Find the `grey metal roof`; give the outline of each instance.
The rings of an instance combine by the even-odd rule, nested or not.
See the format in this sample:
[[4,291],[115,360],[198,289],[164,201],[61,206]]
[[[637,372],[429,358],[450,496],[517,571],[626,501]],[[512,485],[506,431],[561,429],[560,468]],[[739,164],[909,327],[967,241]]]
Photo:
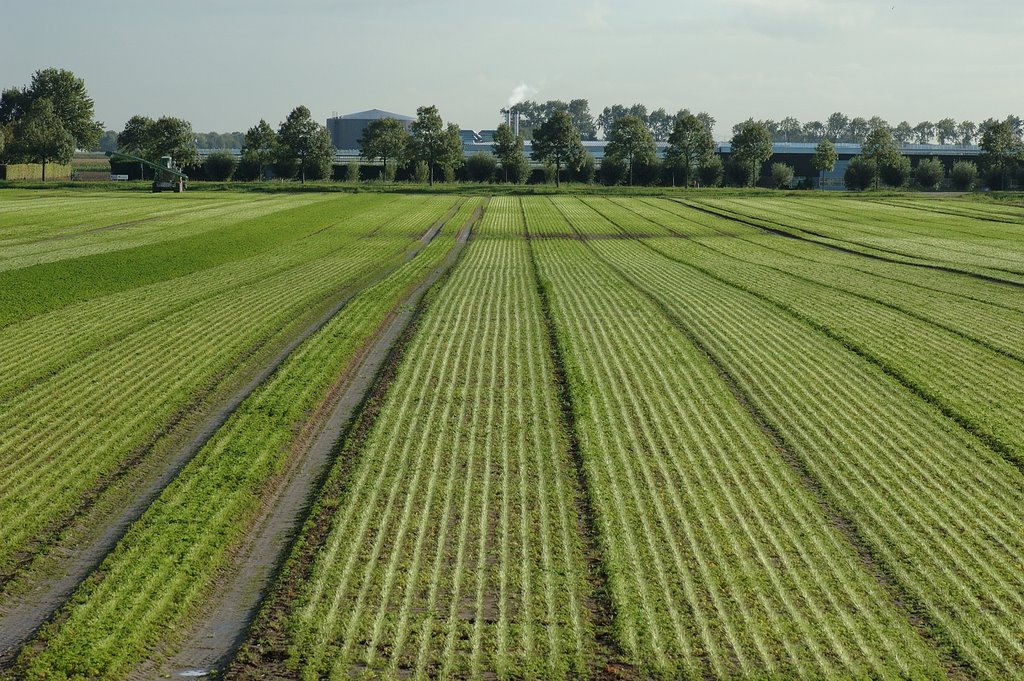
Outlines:
[[365,111],[339,116],[337,118],[347,119],[368,120],[372,120],[388,118],[392,118],[401,121],[412,121],[416,118],[391,112],[384,111],[379,109],[372,109]]

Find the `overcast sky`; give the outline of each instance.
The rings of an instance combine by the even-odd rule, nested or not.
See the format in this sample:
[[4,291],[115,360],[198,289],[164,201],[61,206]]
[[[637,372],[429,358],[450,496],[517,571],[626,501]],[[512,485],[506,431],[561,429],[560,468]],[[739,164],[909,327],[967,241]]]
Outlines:
[[587,98],[595,115],[607,104],[642,102],[650,108],[706,110],[717,119],[716,138],[728,138],[731,125],[748,117],[823,121],[833,110],[866,117],[877,114],[891,122],[1024,115],[1024,2],[1017,0],[721,0],[709,1],[533,0],[481,3],[462,0],[352,2],[347,0],[188,0],[131,2],[106,0],[0,0],[0,87],[27,84],[34,70],[51,66],[68,68],[84,79],[105,127],[119,131],[132,114],[188,118],[196,131],[243,131],[263,117],[276,126],[293,106],[305,103],[321,121],[333,114],[377,108],[413,115],[418,105],[437,104],[444,118],[474,129],[493,127],[514,89],[523,84],[533,100]]

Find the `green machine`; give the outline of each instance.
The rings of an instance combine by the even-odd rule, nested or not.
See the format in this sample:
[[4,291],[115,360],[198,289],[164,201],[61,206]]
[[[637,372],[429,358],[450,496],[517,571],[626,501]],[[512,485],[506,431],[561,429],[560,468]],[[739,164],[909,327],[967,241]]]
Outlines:
[[163,156],[158,164],[133,155],[119,152],[105,152],[111,160],[120,160],[137,162],[154,169],[154,179],[152,185],[152,192],[171,191],[178,193],[184,191],[189,177],[174,167],[173,159],[169,156]]

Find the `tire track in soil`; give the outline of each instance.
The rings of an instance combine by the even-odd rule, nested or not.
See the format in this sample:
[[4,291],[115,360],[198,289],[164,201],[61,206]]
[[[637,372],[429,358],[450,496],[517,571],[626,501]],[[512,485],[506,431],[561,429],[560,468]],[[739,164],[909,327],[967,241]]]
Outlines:
[[[741,217],[677,199],[671,198],[670,200],[693,210],[760,230],[773,235],[805,242],[816,246],[866,258],[902,265],[929,269],[956,275],[969,277],[992,283],[1020,288],[1024,288],[1024,282],[1016,281],[968,271],[938,264],[922,262],[911,262],[834,244],[825,243],[780,229],[769,227]],[[789,227],[793,229],[825,239],[836,240],[832,237],[801,228]],[[861,246],[890,253],[903,258],[921,258],[889,251],[885,251],[874,246]]]
[[24,588],[0,611],[0,672],[10,667],[22,646],[29,642],[42,625],[54,617],[86,578],[99,567],[105,557],[118,543],[132,525],[226,421],[239,405],[272,375],[302,343],[322,328],[360,292],[384,279],[427,246],[464,203],[464,199],[459,201],[441,218],[432,225],[400,261],[368,280],[342,290],[342,296],[278,350],[260,370],[196,424],[188,423],[189,432],[182,436],[184,441],[166,461],[157,473],[143,482],[141,488],[128,503],[117,508],[102,528],[96,531],[84,545],[54,547],[61,564],[56,574],[47,574]]
[[211,605],[192,627],[185,641],[167,662],[143,664],[131,678],[148,678],[155,676],[202,678],[212,675],[225,666],[243,642],[261,603],[310,510],[310,503],[343,436],[352,427],[354,416],[375,387],[375,382],[419,310],[423,296],[454,264],[483,213],[479,206],[462,227],[449,254],[394,307],[331,390],[313,423],[306,425],[306,443],[300,443],[280,484],[265,501],[261,516],[253,527],[245,544],[236,553],[234,569],[220,585]]
[[[793,471],[832,525],[853,549],[863,568],[874,578],[895,608],[936,653],[949,679],[963,680],[978,677],[973,667],[945,636],[936,623],[929,618],[924,608],[910,592],[903,588],[873,551],[869,543],[850,518],[846,517],[826,492],[824,485],[814,476],[801,457],[788,446],[783,437],[719,358],[690,328],[679,316],[639,282],[584,241],[593,255],[642,296],[653,304],[664,316],[704,357],[734,397],[747,412],[785,463]],[[666,257],[654,248],[638,240],[636,241],[662,257]]]
[[367,437],[375,424],[409,343],[418,329],[422,314],[429,306],[430,300],[447,279],[472,235],[472,229],[482,217],[483,209],[478,208],[460,231],[453,248],[439,266],[421,282],[401,307],[402,311],[391,323],[389,329],[396,329],[393,343],[376,342],[381,358],[358,402],[350,409],[348,418],[341,419],[327,456],[338,465],[333,471],[326,469],[312,487],[317,493],[307,495],[310,506],[302,509],[293,526],[296,532],[275,558],[273,571],[266,581],[267,587],[260,600],[249,612],[245,626],[231,646],[210,669],[190,669],[185,671],[201,678],[216,673],[230,679],[296,679],[296,671],[285,666],[291,641],[286,625],[294,599],[300,595],[300,586],[308,579],[320,549],[330,532],[335,503],[323,500],[339,500],[345,495]]

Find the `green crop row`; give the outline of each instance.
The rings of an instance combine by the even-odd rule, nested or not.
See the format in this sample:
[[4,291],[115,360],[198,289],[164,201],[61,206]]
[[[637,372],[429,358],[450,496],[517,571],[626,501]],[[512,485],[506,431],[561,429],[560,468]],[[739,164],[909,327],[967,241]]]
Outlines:
[[96,349],[7,399],[0,417],[0,447],[6,454],[0,465],[0,574],[8,574],[17,567],[13,558],[31,544],[38,547],[47,532],[72,517],[88,494],[93,494],[137,458],[186,411],[256,351],[287,341],[287,334],[296,332],[295,324],[316,314],[338,296],[354,290],[393,263],[443,212],[450,198],[418,199],[417,208],[393,207],[390,219],[382,223],[353,224],[335,234],[329,229],[323,234],[335,244],[325,252],[309,251],[305,260],[280,271],[195,301],[107,343],[100,340]]
[[844,677],[937,676],[940,668],[933,653],[887,599],[790,466],[765,437],[700,352],[652,305],[579,243],[542,240],[533,244],[566,359],[584,460],[597,509],[616,616],[616,635],[629,661],[649,674],[675,678]]
[[786,311],[689,266],[665,258],[639,243],[599,241],[593,247],[672,313],[674,321],[701,342],[732,379],[751,406],[759,412],[841,516],[847,519],[880,565],[903,593],[902,600],[923,619],[932,639],[954,661],[979,678],[1020,678],[1024,663],[1024,520],[1024,475],[920,397],[882,372],[879,368]]
[[516,222],[518,206],[508,200],[488,209],[481,235],[470,244],[456,270],[432,302],[406,352],[377,419],[360,451],[343,497],[331,501],[330,532],[294,604],[290,621],[290,668],[302,678],[349,678],[354,675],[518,678],[524,676],[572,679],[591,672],[588,656],[594,646],[576,505],[575,481],[559,419],[551,362],[525,242],[498,237]]
[[78,591],[55,623],[39,634],[40,645],[29,646],[18,662],[18,673],[29,679],[122,678],[138,663],[159,648],[166,648],[216,586],[216,581],[277,480],[302,453],[301,436],[294,424],[305,423],[307,432],[332,388],[361,347],[370,341],[388,313],[444,258],[467,215],[460,214],[419,254],[382,281],[361,292],[323,328],[301,345],[267,382],[242,403],[238,409],[145,513],[90,579]]

